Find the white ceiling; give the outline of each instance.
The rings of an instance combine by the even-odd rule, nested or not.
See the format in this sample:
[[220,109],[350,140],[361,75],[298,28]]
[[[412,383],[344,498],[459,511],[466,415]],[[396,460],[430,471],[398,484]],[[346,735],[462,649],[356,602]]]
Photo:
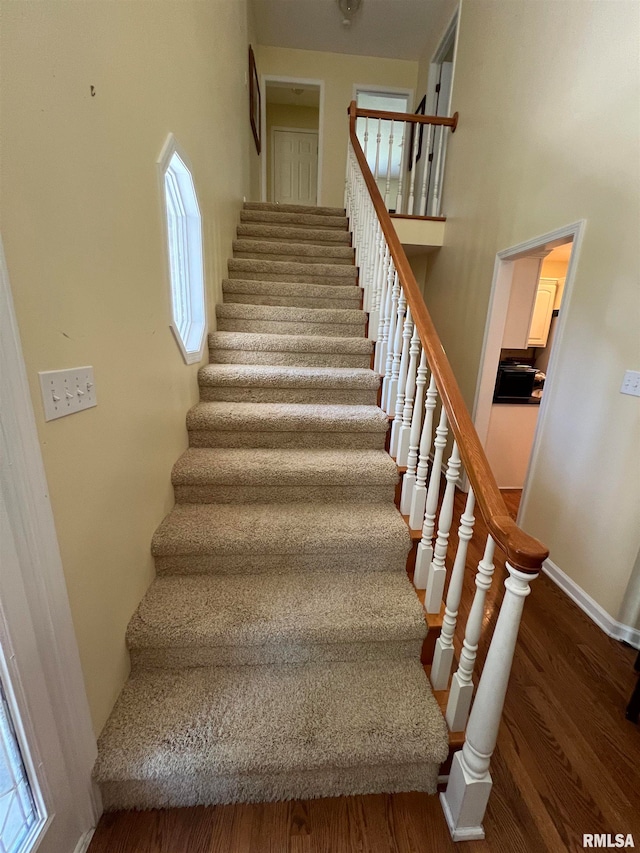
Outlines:
[[429,29],[434,26],[443,27],[447,23],[441,19],[447,0],[362,0],[362,6],[353,19],[350,27],[342,27],[342,16],[335,0],[252,0],[258,43],[271,46],[412,60],[418,60],[426,42]]
[[265,99],[267,103],[292,105],[318,108],[320,91],[319,86],[287,83],[283,83],[275,81],[269,81],[266,85],[266,95]]

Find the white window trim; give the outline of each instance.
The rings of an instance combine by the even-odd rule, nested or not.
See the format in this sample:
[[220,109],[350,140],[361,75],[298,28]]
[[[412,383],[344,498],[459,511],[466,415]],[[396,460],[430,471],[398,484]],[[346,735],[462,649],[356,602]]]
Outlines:
[[[1,544],[8,547],[13,543],[15,559],[7,560],[0,575],[0,633],[7,658],[3,673],[10,703],[18,718],[14,720],[19,739],[28,746],[23,757],[31,778],[37,780],[34,793],[49,814],[44,823],[38,823],[38,832],[62,833],[81,849],[86,845],[101,812],[99,793],[90,776],[97,753],[96,740],[92,727],[43,464],[4,254],[0,239],[0,396],[3,400],[0,435],[0,485],[3,528],[7,525]],[[42,849],[51,849],[41,836]]]
[[[169,133],[157,161],[163,228],[163,236],[166,277],[168,288],[171,321],[169,325],[186,364],[193,364],[201,361],[204,353],[207,329],[207,310],[206,287],[204,272],[204,250],[202,232],[202,216],[196,193],[192,167],[189,158],[172,133]],[[202,293],[190,291],[188,311],[189,319],[187,326],[181,331],[174,312],[174,295],[168,234],[169,225],[165,189],[165,175],[175,154],[176,154],[188,172],[199,219],[198,234],[186,233],[185,238],[188,248],[189,276],[202,279]]]

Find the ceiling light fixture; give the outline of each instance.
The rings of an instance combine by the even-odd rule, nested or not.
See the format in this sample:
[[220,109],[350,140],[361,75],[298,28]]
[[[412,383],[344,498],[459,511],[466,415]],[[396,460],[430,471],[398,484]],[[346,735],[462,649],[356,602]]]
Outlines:
[[352,19],[359,10],[362,4],[362,0],[335,0],[343,17],[342,24],[345,27],[350,27]]
[[298,96],[302,94],[304,91],[304,89],[302,88],[292,88],[291,91],[294,95]]

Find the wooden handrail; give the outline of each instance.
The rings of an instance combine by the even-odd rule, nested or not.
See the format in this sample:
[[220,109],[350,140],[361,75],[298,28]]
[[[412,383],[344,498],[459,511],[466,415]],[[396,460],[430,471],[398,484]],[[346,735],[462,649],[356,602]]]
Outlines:
[[509,515],[459,388],[452,369],[420,291],[417,283],[356,134],[356,120],[364,111],[358,110],[354,100],[349,106],[350,139],[367,187],[415,324],[432,372],[454,436],[478,505],[491,535],[504,552],[513,567],[527,573],[537,573],[549,553],[543,544],[523,531]]
[[454,133],[458,122],[458,115],[457,111],[452,117],[426,116],[410,113],[404,113],[389,111],[379,111],[367,109],[356,108],[356,117],[403,121],[416,124],[425,124],[450,127]]

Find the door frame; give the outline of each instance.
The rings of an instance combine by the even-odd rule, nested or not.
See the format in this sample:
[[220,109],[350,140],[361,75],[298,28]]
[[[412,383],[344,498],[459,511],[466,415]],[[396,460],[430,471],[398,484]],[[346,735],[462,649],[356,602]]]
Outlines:
[[[267,84],[271,82],[288,83],[295,85],[312,86],[319,89],[318,146],[317,206],[322,204],[321,198],[324,139],[324,109],[325,87],[324,80],[269,74],[261,75],[261,85],[264,95],[261,99],[261,138],[267,140],[266,130]],[[261,157],[261,201],[267,202],[267,157]],[[268,155],[271,159],[272,153],[268,151]],[[272,140],[268,139],[270,145]]]
[[494,269],[473,406],[473,421],[483,448],[487,439],[493,394],[512,283],[513,261],[535,255],[571,240],[573,244],[563,291],[562,304],[554,334],[554,340],[548,367],[548,377],[540,406],[517,518],[518,525],[526,514],[531,474],[538,456],[543,432],[557,384],[559,358],[570,308],[578,260],[586,226],[586,220],[580,220],[576,222],[502,250],[496,254]]
[[[55,815],[57,787],[64,778],[64,798],[57,796],[57,808],[65,807],[64,819],[77,828],[76,853],[86,849],[101,812],[100,794],[90,778],[97,751],[70,608],[23,355],[3,247],[0,238],[0,395],[3,401],[0,435],[0,487],[6,512],[3,517],[15,545],[16,558],[0,574],[0,599],[11,606],[0,610],[7,662],[11,700],[21,719],[16,728],[32,757],[34,774],[50,817],[44,828]],[[55,767],[37,766],[41,756],[53,741],[59,757]],[[51,712],[47,731],[37,730],[32,721],[40,718],[44,702]],[[20,663],[28,658],[34,663],[33,669]],[[54,792],[50,780],[55,778],[57,784]]]
[[[317,158],[319,161],[319,133],[318,129],[277,126],[272,126],[270,136],[271,164],[272,186],[272,196],[275,195],[275,132],[304,133],[317,136],[318,146]],[[270,201],[274,202],[274,197]],[[316,198],[316,205],[318,203]]]

